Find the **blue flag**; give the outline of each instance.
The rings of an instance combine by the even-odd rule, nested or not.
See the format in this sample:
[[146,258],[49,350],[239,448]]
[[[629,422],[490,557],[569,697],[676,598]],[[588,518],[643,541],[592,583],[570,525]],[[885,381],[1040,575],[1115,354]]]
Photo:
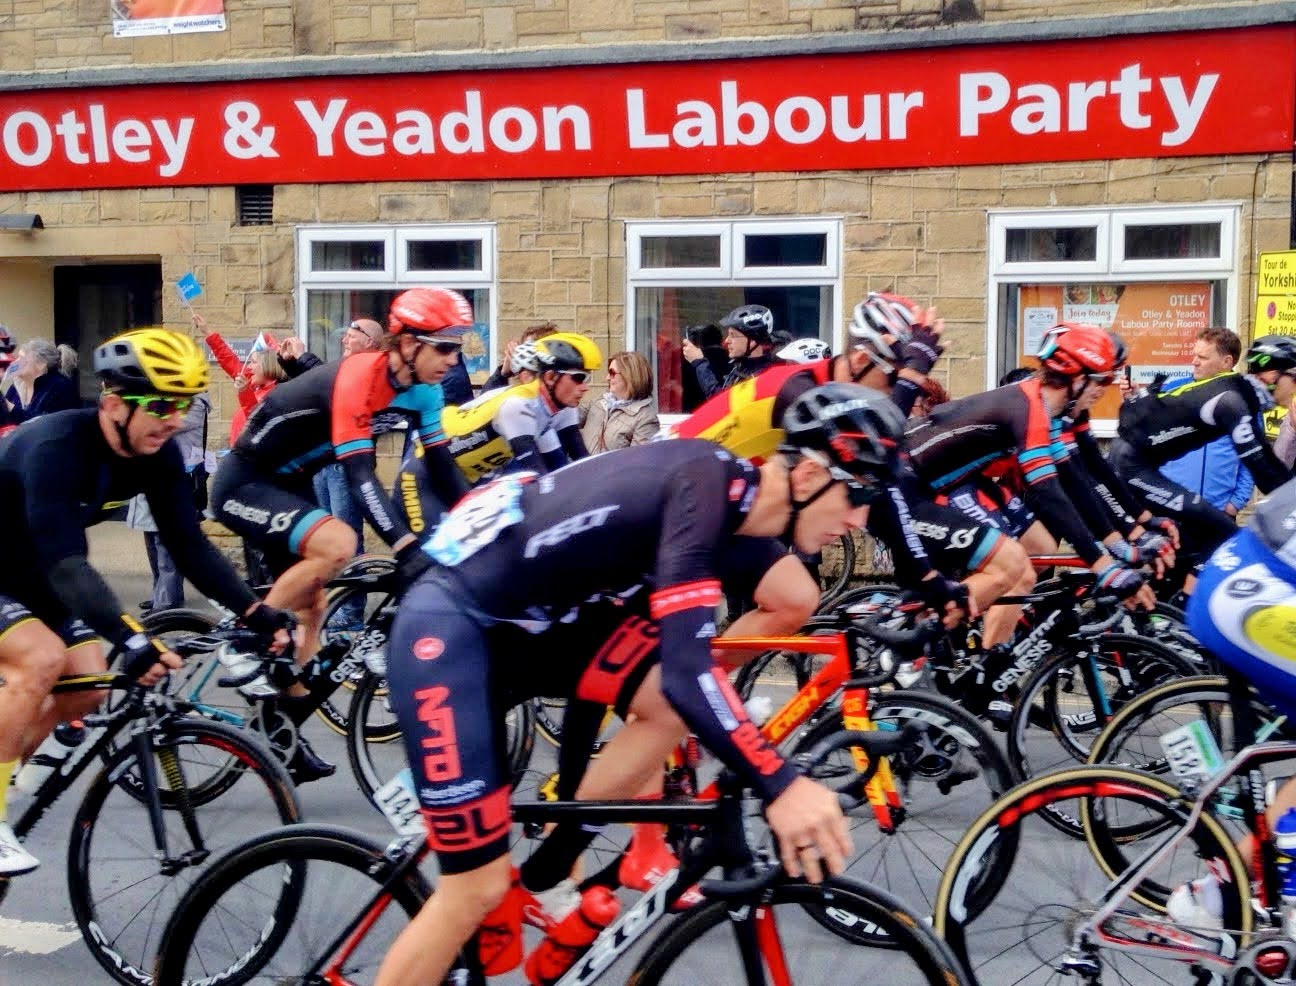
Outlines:
[[202,294],[202,289],[194,273],[188,272],[177,281],[177,289],[183,302],[187,304]]

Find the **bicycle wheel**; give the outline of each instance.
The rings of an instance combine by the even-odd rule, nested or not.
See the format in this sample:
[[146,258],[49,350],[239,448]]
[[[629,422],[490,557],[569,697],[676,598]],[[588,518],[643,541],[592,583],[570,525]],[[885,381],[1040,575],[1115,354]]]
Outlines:
[[[757,899],[718,901],[692,911],[676,920],[650,944],[630,980],[638,986],[691,986],[698,984],[777,983],[793,986],[842,983],[850,970],[884,969],[887,986],[972,984],[947,947],[924,926],[921,919],[893,898],[875,888],[844,879],[832,879],[817,887],[796,881],[777,886]],[[872,959],[859,953],[860,945],[827,934],[807,916],[812,909],[832,909],[842,921],[878,928],[889,945]],[[746,958],[762,967],[763,975],[750,976],[743,965]]]
[[92,781],[74,819],[68,853],[68,893],[75,919],[94,957],[118,983],[145,984],[164,919],[206,860],[265,828],[296,822],[301,812],[287,772],[265,747],[246,733],[200,718],[164,720],[151,736],[168,857],[160,862],[150,826],[135,747],[124,746]]
[[[367,675],[356,688],[351,703],[346,740],[348,755],[358,786],[372,804],[375,792],[408,765],[399,727],[389,702],[386,680],[374,675]],[[526,701],[511,709],[506,716],[506,755],[512,783],[516,786],[523,776],[530,761],[536,729],[533,704]]]
[[822,550],[817,571],[822,600],[832,600],[847,590],[853,578],[856,562],[857,548],[853,533],[847,532],[828,545]]
[[[175,909],[163,931],[155,971],[156,986],[176,986],[201,980],[204,986],[240,986],[247,983],[281,986],[288,983],[323,982],[371,983],[390,944],[431,893],[416,867],[409,869],[367,916],[373,919],[340,970],[342,958],[319,954],[359,918],[394,869],[381,844],[335,825],[297,825],[254,838],[217,861],[196,880]],[[320,962],[326,963],[319,974],[308,979],[302,974]]]
[[[361,629],[382,628],[385,640],[393,614],[384,611],[392,601],[391,593],[384,591],[375,591],[367,586],[347,586],[329,592],[321,635],[322,646],[337,635],[351,640]],[[340,687],[321,703],[315,714],[339,735],[347,735],[355,689],[366,675],[366,667],[360,666]],[[379,572],[394,568],[394,562],[384,558],[367,559],[367,565]],[[382,653],[375,655],[377,660],[366,662],[385,669],[385,646]]]
[[[200,714],[239,728],[252,719],[255,709],[236,689],[219,686],[219,678],[226,674],[213,651],[188,657],[181,668],[170,673],[161,687],[170,695],[193,705]],[[215,617],[205,612],[186,609],[176,609],[151,613],[142,623],[146,631],[165,640],[209,633],[218,625]]]
[[[1066,650],[1050,656],[1026,678],[1014,703],[1007,739],[1008,758],[1018,778],[1024,779],[1087,762],[1092,743],[1114,714],[1149,689],[1169,680],[1180,679],[1194,674],[1194,663],[1173,650],[1154,641],[1112,633],[1096,639],[1092,647],[1076,652]],[[1074,819],[1057,818],[1060,827],[1069,834],[1080,835]]]
[[[1226,831],[1207,814],[1182,839],[1168,846],[1169,837],[1189,816],[1174,786],[1150,774],[1112,767],[1082,767],[1037,778],[1018,786],[984,812],[964,836],[947,865],[939,891],[933,927],[980,982],[1043,986],[1068,980],[1067,960],[1075,957],[1076,933],[1104,900],[1114,876],[1155,848],[1165,848],[1157,863],[1096,934],[1084,937],[1082,953],[1100,965],[1088,981],[1107,984],[1194,983],[1199,981],[1177,947],[1186,939],[1220,951],[1222,939],[1170,924],[1163,911],[1169,889],[1210,871],[1219,876],[1223,900],[1222,927],[1239,942],[1249,935],[1252,921],[1247,870]],[[1105,831],[1088,832],[1084,841],[1063,837],[1043,815],[1047,806],[1065,801],[1083,803],[1090,817],[1154,819],[1166,836],[1115,847]],[[1132,943],[1153,946],[1146,953],[1128,954],[1116,946]],[[990,869],[1001,871],[992,879],[986,879]]]
[[[872,807],[867,802],[850,813],[850,831],[855,850],[844,874],[902,898],[928,913],[933,910],[944,865],[968,826],[1014,783],[1008,764],[991,735],[975,716],[950,701],[922,691],[899,691],[870,695],[869,717],[879,730],[898,731],[911,722],[926,726],[926,735],[911,748],[888,758],[901,804],[893,834],[884,832]],[[837,921],[831,908],[817,909],[813,915],[832,931],[863,944],[878,944],[869,925]],[[854,770],[848,749],[833,755],[810,775],[830,783]],[[829,734],[843,728],[840,714],[835,712],[818,723],[797,743],[796,753],[810,748]]]
[[[1160,740],[1165,734],[1198,720],[1208,729],[1226,760],[1238,752],[1245,744],[1235,734],[1227,679],[1216,676],[1204,676],[1169,682],[1137,698],[1118,713],[1096,739],[1090,754],[1090,763],[1128,766],[1168,777],[1170,771]],[[1292,739],[1296,734],[1288,720],[1263,702],[1258,695],[1253,695],[1252,709],[1258,723],[1257,740]],[[1218,790],[1211,807],[1216,818],[1226,823],[1240,821],[1242,799],[1250,797],[1242,778],[1238,778]],[[1269,763],[1261,769],[1269,779],[1293,774],[1291,763]]]

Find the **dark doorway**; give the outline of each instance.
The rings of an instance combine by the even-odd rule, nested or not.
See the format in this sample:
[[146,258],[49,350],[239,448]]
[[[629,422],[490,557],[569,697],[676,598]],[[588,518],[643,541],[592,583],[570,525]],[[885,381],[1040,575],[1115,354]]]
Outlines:
[[98,394],[92,369],[94,348],[104,340],[126,329],[162,324],[162,279],[160,262],[152,263],[71,265],[54,266],[54,301],[55,343],[66,343],[77,350],[80,358],[80,388],[83,398],[92,399]]

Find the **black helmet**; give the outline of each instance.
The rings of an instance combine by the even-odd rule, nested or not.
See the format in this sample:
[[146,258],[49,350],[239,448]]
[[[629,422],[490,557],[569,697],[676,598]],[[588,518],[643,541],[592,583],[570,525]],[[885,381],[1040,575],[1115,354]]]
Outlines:
[[1246,355],[1249,371],[1254,373],[1272,370],[1286,371],[1296,368],[1296,338],[1282,335],[1270,335],[1254,340]]
[[771,342],[774,323],[772,314],[768,308],[760,305],[745,305],[733,310],[718,323],[720,327],[736,329],[752,342],[763,345]]
[[884,394],[855,384],[829,383],[808,390],[794,401],[784,414],[783,425],[786,437],[781,447],[786,451],[816,453],[827,458],[830,469],[841,470],[853,477],[869,477],[888,482],[895,477],[898,466],[898,451],[905,427],[905,419],[898,407]]

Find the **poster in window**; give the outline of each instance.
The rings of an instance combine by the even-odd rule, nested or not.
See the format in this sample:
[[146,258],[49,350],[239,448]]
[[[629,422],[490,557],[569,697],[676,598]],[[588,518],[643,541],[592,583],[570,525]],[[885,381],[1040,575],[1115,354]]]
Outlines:
[[221,31],[226,29],[224,0],[109,0],[109,9],[112,20],[114,37],[126,37]]
[[476,322],[462,337],[462,346],[461,357],[467,370],[471,382],[475,387],[484,384],[492,369],[490,361],[490,325],[484,322]]
[[[1197,333],[1211,325],[1212,287],[1206,282],[1076,283],[1020,286],[1018,338],[1021,342],[1019,356],[1024,360],[1038,351],[1039,322],[1043,310],[1058,311],[1058,321],[1092,324],[1119,333],[1128,348],[1134,384],[1148,384],[1159,374],[1169,379],[1190,375],[1193,346]],[[1093,419],[1114,419],[1119,409],[1120,394],[1114,386],[1092,412]],[[1035,349],[1026,345],[1034,338]]]

